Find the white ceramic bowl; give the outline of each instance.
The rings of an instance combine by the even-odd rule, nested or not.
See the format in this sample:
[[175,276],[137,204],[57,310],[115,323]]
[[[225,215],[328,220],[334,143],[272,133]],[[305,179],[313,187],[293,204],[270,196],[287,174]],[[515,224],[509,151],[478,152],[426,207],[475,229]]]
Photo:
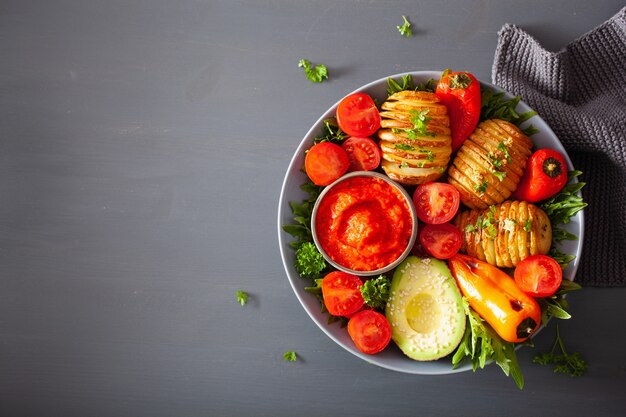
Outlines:
[[[300,277],[294,266],[295,254],[289,243],[294,239],[282,230],[282,226],[293,222],[293,216],[289,205],[290,201],[300,202],[309,196],[299,188],[307,180],[306,175],[301,169],[304,163],[305,151],[312,146],[314,138],[321,135],[324,120],[334,116],[339,100],[319,118],[304,136],[290,163],[285,176],[280,194],[278,210],[278,236],[281,255],[286,273],[293,290],[306,312],[325,334],[346,350],[369,363],[388,369],[406,373],[434,375],[466,371],[471,369],[471,364],[464,364],[453,370],[450,357],[430,362],[420,362],[409,359],[392,343],[382,352],[375,355],[364,354],[356,349],[345,328],[341,328],[339,323],[327,324],[328,315],[321,312],[319,300],[313,295],[305,291],[304,287],[311,283]],[[562,252],[577,256],[564,271],[564,279],[573,280],[578,266],[584,237],[584,211],[579,211],[564,228],[579,237],[574,241],[563,241],[559,248]],[[540,130],[531,137],[537,148],[549,147],[563,153],[569,170],[573,169],[571,161],[561,143],[547,124],[538,116],[534,116],[522,126],[531,124]],[[391,75],[372,82],[354,91],[367,93],[380,104],[386,99],[387,78],[399,79],[406,73]],[[415,83],[426,82],[430,79],[438,80],[442,73],[438,71],[410,72]],[[516,110],[521,113],[531,110],[525,103],[520,102]],[[500,88],[481,81],[482,85],[490,88],[495,92],[504,92]],[[505,93],[505,98],[514,98],[511,94]]]

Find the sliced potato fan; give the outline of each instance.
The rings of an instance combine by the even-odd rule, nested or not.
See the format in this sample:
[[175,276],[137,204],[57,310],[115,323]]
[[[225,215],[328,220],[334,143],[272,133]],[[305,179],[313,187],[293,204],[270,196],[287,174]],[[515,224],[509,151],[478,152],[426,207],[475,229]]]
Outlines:
[[501,203],[510,197],[517,187],[531,152],[532,141],[513,124],[499,119],[490,119],[480,123],[476,129],[462,145],[448,170],[448,182],[458,189],[463,203],[472,209],[484,209],[491,205]]
[[430,92],[408,91],[401,91],[390,96],[381,107],[381,128],[378,133],[383,158],[382,167],[389,177],[405,185],[415,185],[438,179],[444,174],[451,155],[451,145],[450,124],[446,106],[440,103],[436,95]]
[[545,212],[535,205],[522,201],[507,201],[498,205],[491,206],[484,210],[470,210],[459,213],[454,222],[463,235],[462,252],[499,267],[514,267],[522,260],[532,255],[548,253],[552,242],[552,229],[551,224]]

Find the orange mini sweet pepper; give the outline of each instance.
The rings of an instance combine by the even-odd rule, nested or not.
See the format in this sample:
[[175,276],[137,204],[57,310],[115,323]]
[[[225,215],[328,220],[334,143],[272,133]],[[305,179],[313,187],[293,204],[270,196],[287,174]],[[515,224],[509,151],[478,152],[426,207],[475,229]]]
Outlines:
[[461,291],[468,301],[470,306],[505,340],[511,342],[522,342],[535,332],[541,322],[541,309],[536,300],[519,289],[512,278],[503,271],[492,265],[469,256],[458,254],[448,260],[451,271]]

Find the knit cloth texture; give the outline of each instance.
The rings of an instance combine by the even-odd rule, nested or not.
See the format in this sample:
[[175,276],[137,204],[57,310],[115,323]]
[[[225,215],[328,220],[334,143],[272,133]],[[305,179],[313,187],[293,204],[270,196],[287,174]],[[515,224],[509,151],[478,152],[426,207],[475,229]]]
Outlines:
[[582,192],[584,200],[589,204],[584,210],[585,224],[583,250],[575,280],[584,286],[613,287],[626,285],[626,6],[612,18],[555,53],[545,50],[532,36],[514,25],[505,24],[500,31],[492,72],[492,82],[513,94],[522,97],[550,126],[566,149],[576,169],[584,172],[578,179],[587,183]]

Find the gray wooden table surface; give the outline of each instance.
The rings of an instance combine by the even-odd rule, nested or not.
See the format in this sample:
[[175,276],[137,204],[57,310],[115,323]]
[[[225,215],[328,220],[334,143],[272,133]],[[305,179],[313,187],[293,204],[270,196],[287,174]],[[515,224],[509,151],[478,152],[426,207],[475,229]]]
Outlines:
[[[370,365],[337,346],[310,320],[289,286],[278,249],[276,215],[281,184],[291,157],[308,128],[343,95],[372,80],[411,70],[466,69],[488,81],[499,29],[506,21],[524,27],[554,52],[615,14],[623,5],[623,1],[387,1],[289,0],[5,1],[0,1],[0,416],[522,416],[530,415],[619,416],[626,414],[625,288],[587,288],[571,297],[573,319],[560,325],[569,349],[581,352],[590,367],[583,378],[571,378],[531,363],[535,350],[523,349],[518,353],[527,384],[522,392],[496,368],[439,377],[401,374]],[[300,57],[328,66],[331,79],[320,85],[310,83],[297,66]],[[406,40],[396,30],[405,14],[413,24],[413,36]],[[547,331],[536,338],[536,351],[548,349],[554,333]],[[251,301],[242,308],[234,296],[239,289],[249,292]],[[298,362],[284,362],[282,353],[296,350]],[[595,258],[583,262],[611,262]]]

